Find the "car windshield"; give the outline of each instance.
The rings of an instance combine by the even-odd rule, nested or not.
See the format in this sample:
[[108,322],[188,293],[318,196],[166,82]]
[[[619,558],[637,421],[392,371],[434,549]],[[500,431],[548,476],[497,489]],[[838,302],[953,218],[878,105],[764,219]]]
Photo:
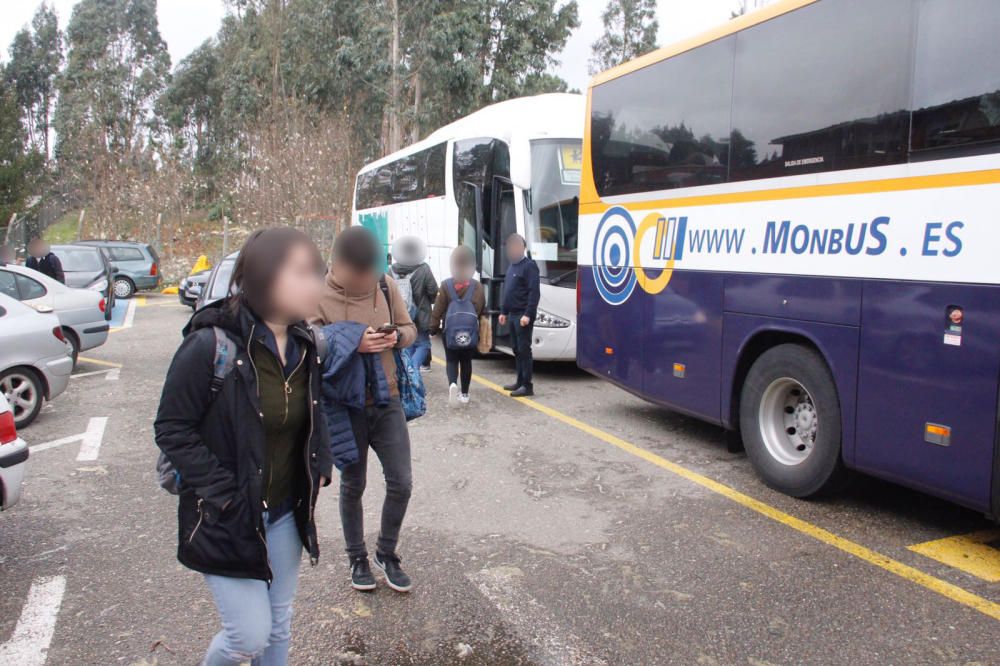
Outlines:
[[93,248],[67,248],[63,248],[53,249],[53,252],[59,257],[64,271],[73,272],[98,272],[104,270],[104,265],[100,258],[100,250]]
[[578,201],[582,162],[582,145],[578,139],[532,141],[532,178],[530,195],[526,200],[530,204],[526,227],[532,257],[539,267],[542,278],[550,284],[574,287],[577,264]]
[[226,298],[228,295],[230,282],[233,270],[235,265],[235,261],[226,259],[218,267],[215,279],[212,285],[212,290],[210,295],[210,299],[215,300]]

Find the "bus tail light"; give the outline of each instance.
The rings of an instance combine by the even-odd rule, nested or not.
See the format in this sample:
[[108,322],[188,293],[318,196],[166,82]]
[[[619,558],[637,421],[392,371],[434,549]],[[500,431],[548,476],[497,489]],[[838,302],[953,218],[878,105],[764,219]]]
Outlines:
[[682,363],[673,363],[673,376],[677,378],[685,378],[686,374],[686,365]]
[[609,356],[614,355],[614,351],[612,347],[605,347],[604,352],[605,354]]
[[931,423],[925,423],[925,441],[929,443],[941,446],[950,446],[951,430],[949,426]]

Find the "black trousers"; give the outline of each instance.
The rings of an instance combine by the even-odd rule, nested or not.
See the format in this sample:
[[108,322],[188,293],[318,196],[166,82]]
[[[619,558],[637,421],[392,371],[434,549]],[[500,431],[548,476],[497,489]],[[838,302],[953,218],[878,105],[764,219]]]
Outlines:
[[522,314],[511,313],[509,317],[512,337],[512,344],[515,355],[515,361],[517,373],[517,385],[527,387],[532,387],[533,366],[532,351],[533,321],[526,326],[521,326],[520,321]]
[[398,398],[394,398],[386,407],[369,406],[362,412],[351,411],[351,420],[359,452],[359,461],[340,472],[340,511],[347,552],[350,556],[367,556],[364,537],[362,497],[366,487],[369,450],[374,450],[382,466],[386,485],[386,494],[382,509],[380,531],[377,543],[377,550],[386,554],[394,554],[411,493],[412,483],[410,442],[405,416]]
[[449,385],[453,383],[458,383],[460,374],[460,381],[461,393],[468,394],[471,382],[473,349],[461,350],[455,350],[446,348],[446,368]]

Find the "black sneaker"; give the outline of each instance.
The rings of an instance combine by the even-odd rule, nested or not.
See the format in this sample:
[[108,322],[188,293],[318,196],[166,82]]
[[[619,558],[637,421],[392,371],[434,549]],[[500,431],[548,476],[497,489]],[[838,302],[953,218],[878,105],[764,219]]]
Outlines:
[[369,561],[367,556],[350,557],[351,579],[352,587],[357,590],[364,591],[370,591],[376,589],[376,581],[369,565]]
[[529,397],[534,395],[532,385],[525,385],[527,386],[522,386],[511,392],[510,396],[515,398],[522,397]]
[[400,558],[394,554],[388,555],[377,552],[374,558],[374,565],[384,573],[388,586],[398,592],[409,592],[412,586],[410,577],[400,568]]
[[517,382],[503,386],[504,390],[509,392],[511,391],[515,391],[521,388],[521,384]]

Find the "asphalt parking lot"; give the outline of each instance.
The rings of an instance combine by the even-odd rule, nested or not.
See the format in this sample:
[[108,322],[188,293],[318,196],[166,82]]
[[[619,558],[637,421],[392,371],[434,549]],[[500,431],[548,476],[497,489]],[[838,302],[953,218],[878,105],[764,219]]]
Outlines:
[[[399,552],[416,585],[411,595],[399,595],[382,586],[371,595],[349,589],[334,485],[322,492],[318,509],[322,558],[317,568],[304,563],[293,628],[292,664],[1000,664],[1000,529],[972,512],[886,483],[858,478],[846,492],[822,502],[802,502],[771,492],[756,480],[743,454],[728,452],[721,430],[663,411],[566,365],[539,368],[534,400],[511,400],[496,389],[512,372],[509,360],[478,361],[470,407],[448,409],[442,367],[429,374],[430,412],[412,425],[415,487]],[[196,664],[217,626],[215,611],[201,577],[175,562],[175,500],[156,486],[152,427],[162,379],[190,312],[169,295],[136,298],[106,345],[85,355],[69,388],[22,433],[32,446],[22,502],[0,517],[0,664]],[[374,461],[365,510],[369,536],[373,540],[382,491]]]

